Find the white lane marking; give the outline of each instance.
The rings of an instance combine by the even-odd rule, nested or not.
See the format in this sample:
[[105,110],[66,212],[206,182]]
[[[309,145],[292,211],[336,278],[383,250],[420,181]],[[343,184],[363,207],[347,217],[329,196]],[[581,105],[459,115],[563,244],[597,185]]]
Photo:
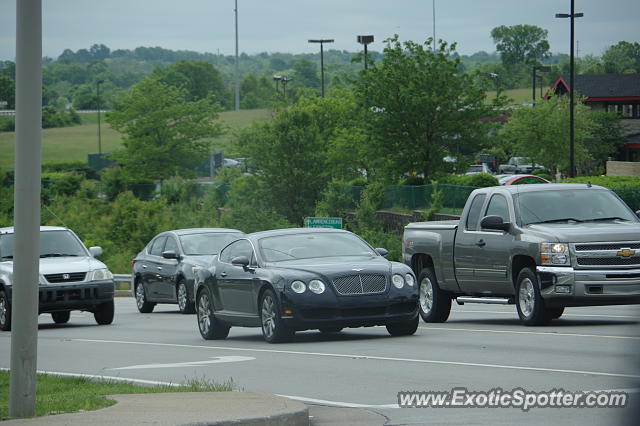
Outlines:
[[[564,313],[562,317],[572,316],[572,317],[605,318],[611,318],[613,319],[622,318],[640,320],[640,316],[628,315],[619,315],[597,314],[586,314]],[[516,312],[515,308],[511,310],[497,311],[471,310],[463,309],[452,309],[451,312],[456,314],[461,313],[480,313],[503,314],[515,314]]]
[[398,404],[383,404],[379,405],[365,404],[352,403],[336,401],[332,401],[312,398],[297,396],[285,395],[279,394],[275,394],[278,396],[306,403],[320,405],[341,407],[344,408],[357,408],[380,409],[399,408]]
[[[128,383],[134,383],[159,386],[180,387],[184,386],[183,384],[140,379],[128,378],[117,376],[94,375],[88,374],[76,373],[60,372],[41,370],[37,370],[36,373],[64,377],[74,377],[85,378],[93,380],[112,381]],[[10,371],[10,368],[0,368],[0,370],[6,371]]]
[[112,368],[107,370],[120,370],[143,369],[171,368],[190,367],[194,367],[213,364],[222,363],[238,362],[254,360],[256,359],[254,357],[238,356],[223,356],[219,357],[212,357],[212,359],[203,361],[196,361],[177,363],[161,363],[138,365],[124,367]]
[[541,335],[547,336],[570,337],[604,338],[611,339],[636,340],[640,340],[640,336],[627,336],[607,335],[589,334],[567,333],[544,332],[526,331],[502,330],[480,329],[464,328],[442,327],[435,327],[428,325],[420,325],[421,330],[456,331],[478,332],[495,333],[518,334]]
[[81,342],[138,345],[184,348],[193,348],[223,350],[251,352],[272,353],[309,356],[340,358],[372,360],[398,362],[416,363],[440,365],[452,365],[472,367],[490,368],[514,370],[548,372],[570,374],[591,375],[611,377],[640,378],[640,375],[591,371],[534,367],[508,365],[476,363],[449,361],[418,359],[375,356],[348,354],[341,354],[314,352],[292,351],[264,349],[233,347],[226,347],[199,345],[192,345],[146,342],[140,342],[90,339],[71,339],[71,341]]

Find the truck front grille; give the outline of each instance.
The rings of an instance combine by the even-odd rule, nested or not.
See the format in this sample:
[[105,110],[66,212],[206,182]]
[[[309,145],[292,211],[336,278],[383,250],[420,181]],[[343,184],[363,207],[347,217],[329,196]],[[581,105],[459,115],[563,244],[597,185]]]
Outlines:
[[578,243],[574,245],[574,251],[576,259],[576,267],[591,268],[609,268],[618,269],[634,267],[640,267],[640,242],[634,241],[632,242],[618,242]]
[[585,266],[640,266],[640,257],[621,258],[619,257],[594,257],[592,258],[578,258],[577,261],[578,265]]
[[357,274],[335,278],[332,283],[340,295],[381,293],[385,291],[387,280],[384,275],[376,274]]
[[49,274],[45,275],[46,280],[50,283],[57,283],[76,282],[80,282],[84,281],[86,276],[86,272],[72,272],[74,273],[69,273]]

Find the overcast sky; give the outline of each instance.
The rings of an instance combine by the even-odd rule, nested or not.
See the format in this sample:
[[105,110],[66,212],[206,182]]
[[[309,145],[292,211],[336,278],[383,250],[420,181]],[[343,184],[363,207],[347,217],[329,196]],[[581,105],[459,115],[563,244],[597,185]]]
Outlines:
[[[67,48],[75,51],[96,44],[105,44],[111,49],[132,49],[139,46],[158,46],[169,49],[230,54],[235,53],[234,18],[234,0],[43,0],[43,55],[55,58]],[[354,52],[360,50],[356,35],[375,35],[375,41],[368,49],[382,51],[384,39],[397,33],[402,40],[424,41],[434,33],[432,0],[398,0],[392,1],[370,0],[238,0],[239,20],[239,50],[248,54],[282,52],[293,53],[316,52],[319,46],[308,44],[307,40],[316,38],[335,39],[335,43],[326,47]],[[552,53],[569,53],[569,20],[554,18],[555,13],[570,13],[570,0],[435,0],[435,21],[436,38],[458,43],[458,53],[471,54],[481,50],[492,52],[496,49],[490,35],[491,28],[501,25],[531,24],[547,29]],[[583,12],[585,17],[576,19],[576,37],[579,55],[592,54],[601,55],[606,48],[622,40],[640,42],[640,0],[576,0],[576,12]],[[0,0],[0,60],[15,60],[15,0]]]

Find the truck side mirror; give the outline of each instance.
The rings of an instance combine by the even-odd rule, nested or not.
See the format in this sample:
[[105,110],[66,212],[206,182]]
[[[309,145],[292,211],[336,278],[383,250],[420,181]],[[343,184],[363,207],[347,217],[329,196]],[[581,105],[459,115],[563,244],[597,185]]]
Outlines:
[[502,217],[493,215],[483,217],[480,223],[481,229],[488,229],[506,231],[510,229],[511,224],[508,222],[504,222]]

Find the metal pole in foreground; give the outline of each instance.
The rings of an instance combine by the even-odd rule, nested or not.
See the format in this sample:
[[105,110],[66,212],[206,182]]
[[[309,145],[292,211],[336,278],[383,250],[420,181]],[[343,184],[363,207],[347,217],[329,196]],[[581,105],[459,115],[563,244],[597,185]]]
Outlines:
[[36,386],[39,253],[40,193],[41,159],[42,79],[42,16],[41,0],[16,0],[16,129],[14,206],[15,245],[14,278],[12,289],[12,319],[9,417],[31,417],[35,415],[35,390]]
[[239,69],[238,41],[238,11],[237,0],[235,0],[235,10],[234,8],[235,14],[235,109],[236,111],[240,110],[240,92]]

